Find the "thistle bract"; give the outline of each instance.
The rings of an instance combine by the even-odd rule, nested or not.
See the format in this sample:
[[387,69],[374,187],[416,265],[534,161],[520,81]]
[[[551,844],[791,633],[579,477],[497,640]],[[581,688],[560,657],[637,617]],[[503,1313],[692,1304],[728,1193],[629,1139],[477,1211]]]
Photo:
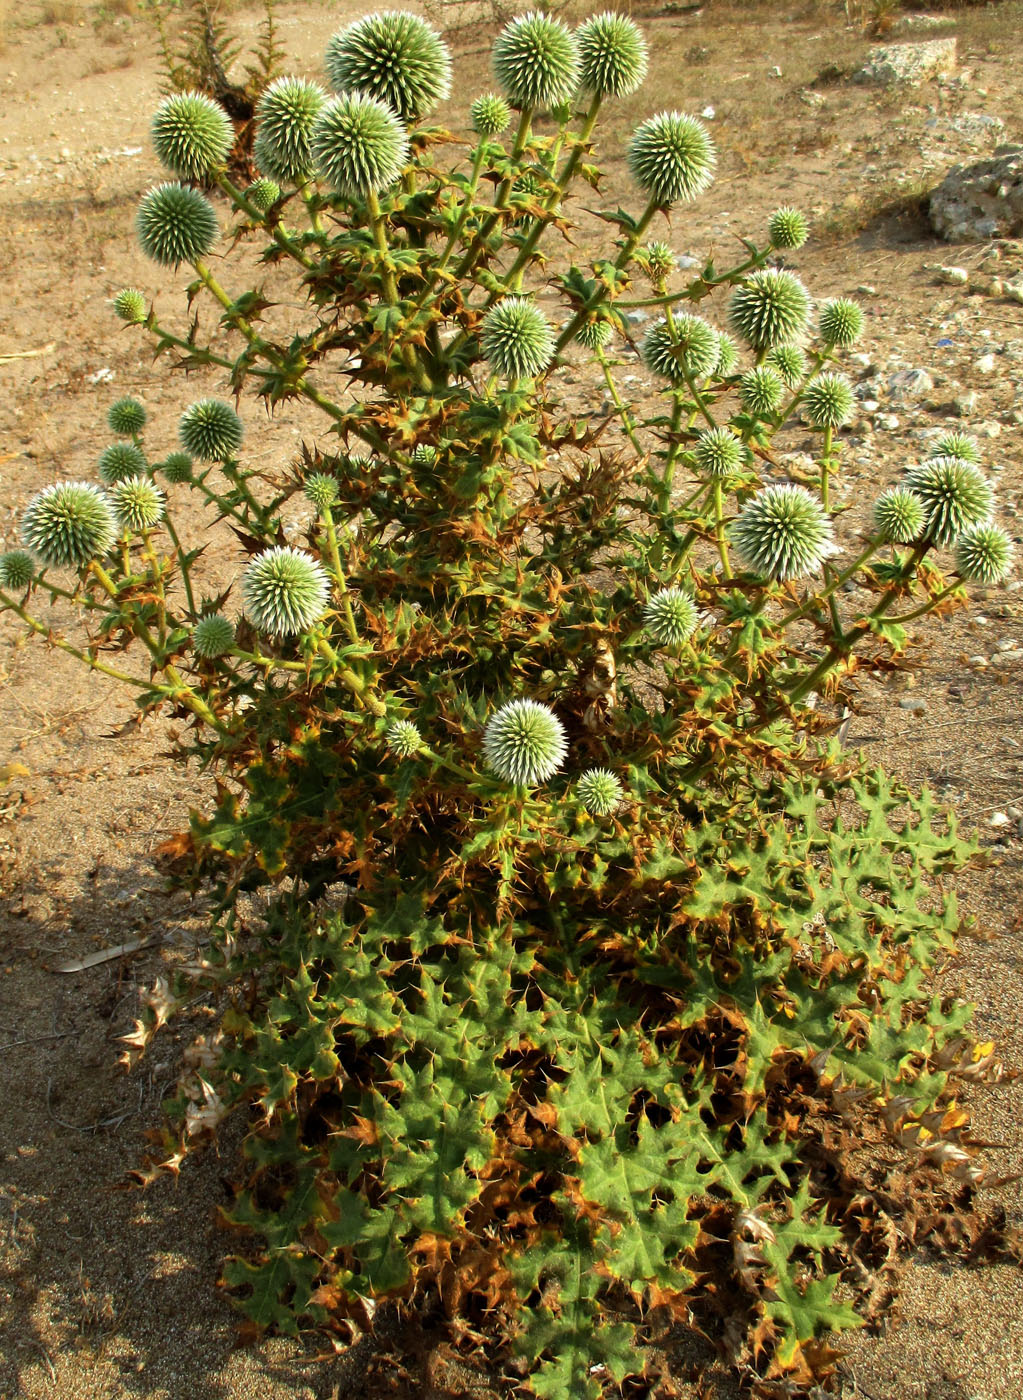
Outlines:
[[130,397],[125,397],[112,404],[108,410],[107,421],[111,431],[120,436],[133,437],[142,432],[147,420],[147,411],[140,402]]
[[256,556],[247,566],[242,579],[242,595],[245,614],[259,631],[278,637],[300,634],[313,625],[325,612],[329,596],[329,580],[321,564],[309,554],[289,546],[275,546]]
[[641,189],[660,206],[694,198],[711,183],[716,162],[716,149],[706,128],[697,118],[675,111],[660,113],[642,123],[633,136],[627,155],[628,168]]
[[620,97],[629,95],[641,85],[646,75],[648,64],[647,45],[641,32],[634,22],[626,16],[613,12],[605,12],[588,20],[579,26],[575,36],[580,59],[580,81],[583,89],[600,97]]
[[135,476],[119,481],[111,487],[110,498],[118,524],[123,533],[134,534],[154,528],[162,519],[164,511],[164,495],[147,476]]
[[975,581],[985,584],[995,584],[1003,581],[1012,567],[1014,556],[1013,542],[1005,530],[995,524],[984,523],[969,527],[955,543],[956,570],[964,580]]
[[505,705],[493,715],[486,725],[483,738],[483,758],[488,769],[504,782],[522,786],[530,786],[547,780],[562,767],[567,753],[567,742],[562,724],[548,707],[531,700],[515,700]]
[[803,486],[785,484],[770,486],[761,491],[746,504],[731,527],[731,538],[741,558],[752,573],[782,581],[808,575],[817,571],[825,558],[835,552],[832,524],[821,502]]
[[113,298],[112,303],[114,311],[118,318],[130,324],[139,324],[145,321],[147,316],[146,299],[141,290],[133,287],[127,287],[120,290]]
[[415,465],[430,467],[436,463],[438,456],[437,450],[432,444],[422,443],[415,447],[411,455],[411,460]]
[[576,784],[576,796],[586,811],[593,815],[604,816],[614,812],[623,800],[624,792],[620,781],[611,771],[604,769],[590,769],[581,776]]
[[482,137],[493,137],[503,132],[511,122],[511,111],[506,101],[498,95],[489,93],[479,97],[471,104],[470,115],[474,131]]
[[352,93],[327,101],[312,130],[311,147],[316,168],[331,188],[348,197],[363,197],[383,191],[398,178],[408,161],[409,151],[407,135],[399,119],[391,109],[376,99],[360,93]]
[[708,476],[721,478],[736,473],[744,462],[745,450],[741,442],[728,427],[719,427],[701,432],[695,445],[694,456],[697,469]]
[[784,392],[784,385],[781,377],[771,366],[763,365],[747,371],[741,378],[739,384],[739,395],[742,406],[749,413],[757,417],[767,418],[780,406]]
[[336,478],[323,473],[314,473],[307,478],[303,485],[303,490],[306,497],[319,511],[328,510],[337,502],[340,492],[339,484]]
[[423,748],[423,741],[420,732],[415,724],[409,721],[397,721],[388,728],[385,736],[386,742],[391,751],[400,759],[405,759],[413,756]]
[[126,479],[144,474],[147,470],[146,458],[139,447],[131,443],[116,443],[105,449],[98,460],[98,473],[102,481],[109,486]]
[[909,544],[916,539],[923,528],[925,517],[925,509],[922,499],[912,491],[904,487],[893,487],[881,495],[875,504],[873,513],[876,532],[886,543]]
[[19,591],[28,587],[35,575],[36,565],[33,555],[26,550],[13,550],[0,554],[0,588]]
[[234,127],[227,113],[219,103],[200,92],[172,93],[158,105],[151,124],[151,135],[155,151],[162,164],[173,174],[187,180],[202,180],[223,166],[234,142]]
[[698,611],[693,597],[681,588],[670,587],[661,590],[651,596],[644,608],[643,619],[648,630],[658,646],[677,647],[685,643],[695,630],[698,622]]
[[928,460],[907,473],[906,484],[922,501],[925,512],[924,534],[938,547],[950,546],[967,528],[989,521],[994,501],[993,489],[974,464],[952,457],[941,457]]
[[449,95],[451,84],[451,63],[449,51],[436,31],[422,19],[410,12],[394,11],[374,14],[357,21],[330,38],[325,56],[325,67],[332,87],[339,93],[359,91],[386,104],[407,124],[415,123]]
[[810,423],[817,428],[838,428],[850,419],[854,410],[855,399],[851,382],[842,374],[826,373],[818,376],[808,385],[804,393],[803,402],[806,415]]
[[759,350],[775,346],[800,333],[806,325],[810,307],[810,296],[802,282],[792,274],[782,270],[768,268],[752,272],[746,282],[734,290],[729,305],[729,320],[733,330],[753,348]]
[[579,55],[575,39],[562,22],[539,11],[533,11],[510,22],[497,38],[493,52],[494,74],[508,101],[516,108],[549,109],[571,101],[579,85]]
[[207,256],[219,238],[219,224],[210,201],[197,191],[179,184],[166,183],[151,190],[142,198],[136,215],[135,226],[140,245],[144,253],[159,264],[176,268],[182,261],[193,262]]
[[855,342],[862,333],[864,323],[862,310],[856,303],[846,298],[837,298],[825,302],[821,307],[818,316],[818,327],[821,340],[828,346],[847,347]]
[[480,334],[481,351],[496,374],[512,379],[536,376],[545,370],[553,357],[555,344],[551,326],[541,311],[525,297],[506,297],[491,310],[484,319]]
[[809,227],[805,216],[796,208],[787,206],[778,209],[771,215],[768,225],[769,236],[773,247],[785,250],[794,250],[800,248],[806,241],[809,235]]
[[261,174],[277,184],[302,185],[313,173],[314,164],[310,144],[313,127],[327,99],[325,91],[317,84],[292,76],[286,76],[277,79],[269,85],[260,97],[255,110],[256,134],[252,155]]
[[981,461],[981,453],[977,439],[971,435],[958,431],[953,431],[940,436],[935,442],[931,453],[931,457],[954,457],[978,466]]
[[653,372],[677,384],[684,384],[687,376],[697,378],[709,373],[716,364],[720,351],[717,333],[709,323],[696,315],[682,314],[674,318],[674,334],[666,321],[656,322],[647,332],[641,345],[641,356],[645,365]]
[[198,656],[207,660],[213,660],[227,653],[234,646],[235,636],[235,628],[232,622],[221,614],[207,614],[200,618],[193,631],[192,640],[193,649]]
[[278,183],[273,179],[264,177],[257,180],[248,187],[245,192],[246,199],[256,208],[262,212],[268,211],[281,198],[281,189]]
[[116,524],[109,500],[96,486],[82,482],[62,482],[45,488],[30,501],[22,517],[20,530],[23,543],[47,566],[80,568],[107,553],[115,540]]
[[204,399],[190,405],[180,419],[178,428],[179,438],[187,452],[203,461],[223,461],[233,456],[242,442],[244,431],[240,418],[230,405],[218,399]]
[[799,346],[792,344],[780,344],[771,348],[765,357],[764,364],[767,368],[776,370],[786,385],[792,387],[801,381],[806,372],[807,366],[806,356]]
[[171,484],[180,484],[190,481],[193,475],[193,460],[187,453],[181,452],[170,453],[160,467],[167,482]]

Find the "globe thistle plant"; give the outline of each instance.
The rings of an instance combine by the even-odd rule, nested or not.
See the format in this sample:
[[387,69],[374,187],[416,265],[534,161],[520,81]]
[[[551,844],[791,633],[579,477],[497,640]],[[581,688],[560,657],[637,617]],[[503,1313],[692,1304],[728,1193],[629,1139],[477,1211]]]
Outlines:
[[164,496],[158,487],[147,476],[133,476],[115,483],[110,490],[110,498],[119,527],[124,534],[137,534],[154,528],[164,516]]
[[982,459],[977,439],[971,435],[958,431],[952,431],[939,437],[935,443],[931,452],[931,457],[954,457],[978,466]]
[[800,347],[794,344],[779,344],[770,349],[764,359],[764,366],[777,371],[786,385],[793,387],[803,379],[807,370],[806,356]]
[[161,163],[173,174],[185,180],[203,181],[223,166],[234,142],[234,129],[228,114],[220,104],[202,93],[201,92],[172,93],[159,104],[151,124],[151,133],[154,149]]
[[13,550],[0,554],[0,588],[16,591],[21,591],[27,588],[34,578],[36,570],[36,563],[32,554],[24,550]]
[[893,487],[881,495],[875,504],[873,513],[875,530],[882,541],[895,544],[910,544],[919,536],[923,528],[926,514],[923,501],[912,491],[904,487]]
[[147,306],[146,299],[141,290],[133,287],[124,287],[112,299],[113,309],[118,318],[130,324],[140,324],[147,319]]
[[281,188],[275,180],[267,177],[261,177],[254,182],[245,190],[245,197],[254,207],[264,213],[273,207],[281,197]]
[[192,640],[193,651],[204,660],[215,660],[230,651],[235,641],[235,627],[228,618],[218,613],[201,616],[193,631]]
[[339,499],[340,488],[337,479],[324,473],[313,473],[304,481],[303,490],[306,497],[320,512],[330,509]]
[[844,348],[854,344],[862,333],[864,321],[862,309],[856,303],[847,298],[834,298],[823,303],[818,314],[818,328],[821,339],[826,346]]
[[666,206],[681,200],[692,200],[711,183],[716,163],[716,150],[707,128],[697,118],[675,111],[659,113],[642,123],[633,135],[627,154],[628,169],[641,189],[659,206]]
[[191,481],[193,476],[194,466],[191,456],[184,452],[173,452],[163,462],[160,468],[166,481],[171,484],[181,484]]
[[610,321],[599,319],[584,321],[576,334],[576,339],[586,348],[595,351],[606,345],[613,338],[614,328]]
[[641,345],[641,357],[648,369],[677,385],[685,384],[686,374],[695,379],[711,372],[716,364],[720,351],[718,335],[712,326],[700,317],[688,313],[674,317],[674,337],[667,321],[659,321],[649,328]]
[[735,474],[743,466],[746,449],[730,428],[721,426],[701,432],[696,442],[693,453],[697,470],[703,474],[711,477],[722,478]]
[[834,373],[825,373],[816,377],[806,388],[803,399],[803,405],[807,418],[813,427],[838,429],[852,417],[855,401],[852,385],[845,375]]
[[215,212],[208,199],[195,190],[180,184],[166,183],[149,191],[140,202],[135,221],[136,232],[143,252],[160,265],[177,268],[181,262],[193,263],[205,257],[215,245],[219,236],[219,226]]
[[684,644],[695,631],[698,621],[698,612],[694,599],[688,592],[676,587],[668,587],[653,594],[644,607],[643,620],[654,641],[660,646],[675,648]]
[[575,39],[565,24],[553,17],[538,11],[533,11],[512,20],[502,31],[493,47],[493,67],[498,83],[510,104],[516,108],[546,110],[570,102],[578,89],[580,76],[579,55]]
[[388,106],[372,97],[356,92],[332,99],[325,104],[314,125],[311,136],[312,155],[317,169],[331,189],[348,197],[375,195],[394,183],[408,163],[409,149],[407,134],[400,120]]
[[579,53],[581,87],[599,98],[628,96],[639,88],[647,74],[648,58],[646,41],[636,24],[629,17],[613,12],[606,12],[591,18],[578,27],[575,37]]
[[107,423],[113,433],[125,437],[134,437],[141,433],[147,421],[148,416],[145,408],[139,401],[129,397],[123,397],[110,406],[107,415]]
[[426,21],[407,11],[390,11],[366,16],[331,37],[325,55],[325,66],[332,88],[339,93],[359,91],[387,105],[408,125],[417,122],[450,94],[451,64],[449,51],[438,34]]
[[478,97],[471,105],[470,114],[473,129],[480,137],[487,138],[497,136],[507,129],[511,120],[511,111],[506,101],[500,95],[489,93]]
[[725,333],[717,332],[718,355],[712,371],[715,376],[724,378],[729,376],[733,373],[738,362],[739,354],[738,348],[732,338]]
[[46,566],[80,568],[108,553],[116,537],[116,522],[109,500],[96,486],[83,482],[62,482],[45,488],[30,501],[22,517],[20,531],[23,544]]
[[420,732],[414,722],[402,720],[394,722],[386,731],[385,738],[388,747],[399,759],[404,760],[415,756],[423,748],[423,740]]
[[521,786],[531,786],[547,780],[561,768],[567,754],[567,742],[562,724],[547,706],[527,699],[511,701],[499,709],[485,726],[482,748],[484,761],[488,769],[504,782]]
[[951,546],[969,527],[988,522],[993,508],[994,496],[991,486],[974,464],[952,457],[941,457],[928,460],[907,473],[906,484],[922,501],[925,512],[924,532],[927,539],[940,547]]
[[328,97],[318,84],[291,76],[284,76],[273,81],[261,95],[255,109],[256,135],[253,147],[253,156],[261,175],[280,185],[301,185],[312,175],[314,166],[310,145],[311,132]]
[[651,281],[656,285],[664,281],[675,270],[677,263],[675,255],[668,243],[658,240],[647,244],[643,254]]
[[606,769],[589,769],[576,782],[576,796],[586,811],[592,815],[605,816],[614,812],[623,800],[624,792],[621,782],[613,773]]
[[186,451],[202,461],[214,462],[227,460],[235,454],[242,442],[244,431],[240,418],[230,405],[218,399],[203,399],[187,407],[179,422],[178,429],[179,438]]
[[784,384],[781,377],[776,370],[765,364],[749,370],[741,377],[739,384],[739,395],[742,406],[749,414],[761,418],[768,418],[779,408],[784,394]]
[[307,553],[290,546],[274,546],[256,556],[245,569],[242,580],[242,595],[245,614],[259,631],[274,637],[297,635],[309,629],[326,612],[330,586],[328,577],[320,562]]
[[142,450],[133,443],[116,443],[105,449],[98,460],[98,474],[105,485],[111,486],[118,482],[147,473],[147,462]]
[[757,493],[743,508],[731,528],[731,538],[741,559],[753,574],[782,581],[814,574],[825,559],[835,552],[832,523],[820,500],[800,485],[783,484],[770,486]]
[[1014,548],[1012,540],[1005,530],[991,523],[983,523],[970,527],[961,534],[955,544],[956,570],[964,580],[990,585],[1002,582],[1011,570],[1014,559]]
[[528,299],[520,297],[504,297],[484,318],[480,334],[481,349],[491,368],[498,375],[511,379],[537,376],[545,370],[554,356],[555,341],[551,326],[541,311]]
[[769,219],[768,230],[772,246],[780,250],[795,250],[803,246],[809,235],[809,227],[805,217],[797,208],[786,206],[776,210]]
[[729,320],[733,330],[754,349],[761,350],[776,346],[801,332],[806,325],[810,308],[810,296],[802,282],[790,272],[766,267],[751,273],[745,282],[734,290],[729,307]]

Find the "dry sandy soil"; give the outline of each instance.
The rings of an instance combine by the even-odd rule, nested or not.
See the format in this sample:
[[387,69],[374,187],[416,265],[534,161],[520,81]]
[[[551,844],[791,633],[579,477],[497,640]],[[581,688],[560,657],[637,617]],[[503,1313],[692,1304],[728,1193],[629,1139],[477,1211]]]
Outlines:
[[[392,1317],[347,1356],[323,1361],[316,1338],[234,1349],[234,1315],[213,1284],[225,1242],[215,1223],[233,1143],[145,1194],[125,1187],[175,1073],[174,1042],[162,1041],[131,1077],[116,1068],[117,1046],[166,956],[190,947],[201,929],[201,909],[164,890],[150,853],[205,795],[195,776],[170,765],[159,730],[112,739],[130,704],[112,685],[87,683],[75,664],[1,623],[0,759],[27,769],[0,793],[0,1397],[287,1400],[334,1395],[447,1397],[509,1393],[462,1366],[428,1330]],[[953,425],[979,433],[1012,531],[1023,486],[1023,306],[936,282],[936,263],[1020,271],[1020,245],[946,247],[932,239],[915,197],[957,161],[981,157],[993,146],[962,114],[998,116],[1017,141],[1023,93],[1019,3],[955,12],[960,66],[954,78],[896,95],[825,78],[826,65],[855,66],[872,43],[838,5],[793,2],[642,14],[654,55],[650,82],[603,130],[614,190],[626,198],[622,145],[635,120],[664,105],[713,112],[722,175],[668,233],[678,254],[728,253],[734,233],[757,232],[778,202],[801,204],[822,235],[789,261],[818,295],[857,294],[868,315],[862,362],[848,365],[867,404],[846,440],[848,498],[867,501],[917,456],[926,438]],[[138,195],[159,175],[146,133],[161,81],[151,31],[142,17],[57,4],[11,10],[0,65],[0,233],[7,269],[0,307],[0,548],[16,543],[16,519],[32,492],[52,480],[93,475],[108,402],[127,391],[142,396],[152,413],[152,440],[171,447],[176,419],[189,394],[223,391],[214,375],[185,386],[152,365],[137,336],[114,321],[108,298],[128,282],[147,288],[172,326],[186,323],[176,284],[136,252],[130,227]],[[978,926],[940,980],[977,1004],[977,1028],[1011,1065],[1023,1063],[1023,975],[1019,921],[1023,846],[1023,590],[1012,581],[949,619],[920,626],[909,669],[888,685],[865,681],[849,741],[911,782],[930,782],[993,852],[992,868],[960,879],[960,899]],[[899,1301],[871,1335],[856,1335],[841,1368],[842,1394],[878,1400],[1015,1400],[1023,1391],[1023,1276],[1008,1263],[978,1269],[921,1254],[908,1259]],[[1023,1080],[968,1095],[993,1179],[1022,1169]],[[329,33],[359,11],[347,5],[283,3],[279,29],[295,70],[315,74]],[[688,1345],[673,1362],[679,1396],[724,1399],[738,1392],[710,1353]],[[297,408],[259,426],[249,409],[252,455],[285,461],[308,424]],[[490,34],[478,27],[457,41],[466,98],[484,85]],[[150,942],[142,951],[73,974],[56,970],[68,961],[138,937]],[[934,388],[904,403],[890,393],[892,374],[924,367]],[[981,1189],[980,1201],[999,1197],[1016,1228],[1023,1224],[1019,1181]],[[577,373],[567,383],[581,406],[597,411],[597,392]],[[251,36],[259,16],[242,9],[235,20]],[[448,123],[462,127],[465,107],[451,108]],[[638,364],[632,393],[650,388]]]

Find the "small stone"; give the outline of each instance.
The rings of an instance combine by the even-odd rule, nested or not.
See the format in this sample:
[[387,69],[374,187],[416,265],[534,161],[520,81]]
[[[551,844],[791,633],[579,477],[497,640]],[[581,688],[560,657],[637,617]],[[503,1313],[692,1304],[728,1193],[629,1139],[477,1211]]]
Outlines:
[[969,274],[967,270],[958,266],[944,265],[937,269],[939,281],[949,285],[966,285],[969,280]]
[[866,413],[876,413],[880,406],[879,401],[875,399],[864,399],[861,406]]
[[625,312],[625,319],[628,324],[636,326],[642,325],[650,320],[649,314],[642,310],[636,309]]
[[[1000,436],[1002,431],[1002,425],[994,420],[988,420],[976,426],[977,435],[990,439],[994,439]],[[1001,464],[993,469],[1001,470]]]
[[890,87],[901,85],[916,86],[932,78],[950,74],[956,66],[956,42],[953,37],[918,43],[905,43],[871,49],[865,66],[852,75],[855,82]]
[[907,696],[899,699],[898,704],[900,709],[910,711],[916,714],[921,714],[925,712],[927,707],[926,702],[922,697],[914,696]]
[[782,71],[780,66],[776,65],[769,69],[767,75],[768,77],[777,79],[782,77]]
[[935,383],[928,371],[922,368],[912,368],[897,372],[889,377],[888,386],[892,399],[897,402],[921,398],[933,391]]
[[984,669],[988,667],[990,663],[986,656],[978,654],[968,658],[968,664],[975,669]]
[[994,813],[988,817],[987,824],[994,828],[1000,828],[1010,824],[1011,819],[1006,812],[998,812]]
[[877,287],[871,284],[860,284],[855,289],[856,293],[860,295],[874,296],[877,295]]
[[987,353],[974,362],[973,368],[977,372],[984,375],[989,375],[995,372],[997,363],[996,356],[992,353]]
[[997,651],[1002,652],[1015,651],[1019,649],[1020,645],[1018,639],[1007,638],[999,641],[996,646]]
[[878,414],[875,420],[875,427],[879,428],[885,431],[894,431],[898,429],[900,425],[900,420],[895,414]]
[[953,408],[956,415],[961,418],[969,418],[976,410],[979,403],[979,395],[975,390],[970,390],[956,397],[953,403]]
[[1023,650],[1015,649],[1017,650],[1002,651],[995,654],[991,659],[991,664],[997,668],[1003,668],[1019,664],[1023,659]]
[[716,114],[715,109],[712,105],[708,105],[699,113],[704,120],[714,120]]

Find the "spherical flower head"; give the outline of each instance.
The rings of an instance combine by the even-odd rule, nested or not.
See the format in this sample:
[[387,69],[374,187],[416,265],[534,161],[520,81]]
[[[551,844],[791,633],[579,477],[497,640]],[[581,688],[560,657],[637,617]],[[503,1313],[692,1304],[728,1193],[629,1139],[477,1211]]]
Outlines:
[[792,387],[799,383],[805,375],[807,367],[806,356],[800,347],[794,344],[779,344],[770,349],[764,359],[764,365],[777,371],[786,385]]
[[141,290],[133,287],[126,287],[119,290],[112,300],[113,309],[118,318],[130,324],[141,324],[147,319],[146,299]]
[[694,117],[674,111],[657,114],[643,122],[634,134],[627,153],[628,168],[643,192],[661,206],[694,198],[711,184],[716,163],[716,148],[705,125]]
[[438,456],[437,448],[431,444],[423,443],[415,447],[411,455],[411,462],[419,466],[431,467],[436,463]]
[[835,373],[825,373],[816,377],[806,388],[803,400],[804,410],[811,425],[817,428],[839,428],[852,417],[855,401],[852,385],[846,376]]
[[385,737],[386,742],[391,751],[400,759],[404,760],[414,756],[423,748],[423,739],[416,725],[410,721],[397,721],[390,725],[386,732]]
[[837,298],[826,301],[821,307],[818,316],[818,328],[820,336],[825,345],[829,347],[847,347],[855,343],[862,333],[864,322],[863,313],[858,304],[847,298]]
[[614,812],[623,800],[624,792],[620,780],[607,769],[590,769],[583,774],[576,783],[576,796],[586,811],[592,815],[604,816]]
[[641,85],[647,73],[648,55],[646,42],[637,25],[629,17],[613,12],[606,12],[591,18],[579,26],[575,35],[579,53],[581,86],[586,91],[600,97],[621,97],[630,95]]
[[505,705],[492,716],[485,728],[482,747],[485,765],[502,781],[521,786],[531,786],[547,780],[562,767],[567,753],[567,742],[562,724],[547,706],[530,700],[515,700]]
[[709,323],[696,315],[682,314],[674,318],[674,338],[666,321],[659,321],[649,328],[641,345],[641,357],[648,369],[677,385],[684,385],[687,373],[694,380],[712,371],[720,353],[718,335]]
[[143,475],[147,470],[147,463],[142,450],[133,443],[116,443],[105,449],[98,460],[98,473],[103,483],[109,486],[132,477]]
[[480,333],[481,349],[492,370],[500,376],[511,379],[536,377],[546,369],[554,355],[555,341],[551,325],[541,311],[528,299],[520,297],[504,297],[484,318]]
[[932,453],[932,457],[954,457],[978,466],[982,460],[978,440],[971,435],[958,431],[953,431],[943,435],[935,442]]
[[242,579],[243,604],[246,615],[259,631],[278,637],[300,634],[310,628],[325,612],[329,596],[329,580],[321,564],[309,554],[289,546],[275,546],[256,556],[247,566]]
[[111,489],[110,497],[118,524],[124,534],[136,534],[154,528],[164,516],[164,495],[147,476],[134,476],[115,483]]
[[737,473],[743,466],[745,455],[743,444],[728,427],[721,426],[700,433],[694,448],[694,456],[697,469],[705,475],[715,478],[723,478]]
[[655,285],[666,279],[675,270],[677,263],[675,255],[666,241],[658,240],[648,244],[643,252],[650,279]]
[[729,307],[729,320],[733,330],[753,348],[759,350],[776,346],[801,332],[806,325],[810,308],[810,296],[802,282],[790,272],[768,268],[755,271],[733,292]]
[[218,399],[204,399],[194,403],[187,408],[179,421],[178,432],[182,445],[187,452],[203,461],[223,461],[233,456],[242,442],[244,429],[240,418],[230,405]]
[[517,108],[550,109],[571,101],[576,94],[580,75],[578,48],[574,37],[564,23],[539,11],[532,11],[511,21],[497,38],[493,53],[493,67],[498,83],[511,105]]
[[245,197],[255,208],[264,213],[270,209],[281,197],[281,188],[275,180],[267,177],[261,177],[254,182],[245,190]]
[[332,86],[337,93],[360,91],[386,104],[407,124],[414,124],[450,94],[451,84],[451,62],[449,50],[436,31],[420,17],[404,10],[371,14],[332,36],[325,53],[325,67]]
[[310,145],[311,134],[315,123],[327,99],[325,91],[318,84],[291,76],[283,76],[272,82],[261,95],[255,109],[256,133],[252,155],[261,174],[279,185],[301,185],[312,175],[314,166]]
[[506,130],[511,120],[511,111],[506,101],[497,94],[489,93],[476,98],[470,109],[470,115],[474,131],[482,138],[494,137]]
[[142,252],[161,265],[176,268],[184,261],[192,263],[206,256],[214,246],[219,236],[219,226],[213,206],[201,193],[184,185],[165,183],[149,191],[140,202],[135,221],[136,231]]
[[181,484],[191,481],[193,476],[193,459],[185,452],[176,452],[170,454],[164,461],[161,467],[165,480],[171,484]]
[[576,335],[576,339],[586,348],[595,351],[606,345],[614,335],[614,328],[610,321],[597,319],[583,322]]
[[721,332],[717,334],[718,348],[718,356],[712,371],[715,376],[723,378],[732,374],[738,361],[738,348],[730,336]]
[[320,511],[328,510],[338,501],[340,489],[338,481],[335,477],[322,473],[313,473],[304,481],[303,488],[306,498]]
[[16,591],[21,591],[27,588],[35,576],[36,564],[32,554],[24,550],[13,550],[0,554],[0,588]]
[[197,656],[204,660],[214,660],[224,655],[233,647],[235,639],[235,628],[231,621],[220,613],[205,615],[199,619],[193,631],[192,640],[193,649]]
[[797,485],[786,484],[770,486],[759,492],[745,505],[731,528],[731,538],[740,556],[750,571],[761,576],[782,581],[815,573],[825,558],[835,552],[832,523],[820,501],[805,488]]
[[794,250],[799,248],[806,242],[809,235],[809,227],[805,217],[797,208],[786,206],[776,210],[769,219],[768,230],[772,247],[782,250]]
[[173,174],[186,180],[203,180],[223,166],[234,142],[234,128],[228,114],[220,104],[202,93],[194,92],[173,93],[160,103],[152,120],[151,133],[154,149],[161,163]]
[[784,384],[780,375],[771,366],[763,365],[749,370],[742,375],[739,384],[739,395],[742,406],[749,414],[759,418],[769,418],[780,405],[784,394]]
[[924,536],[938,547],[951,546],[969,527],[989,522],[995,499],[992,488],[975,465],[957,458],[941,457],[929,460],[907,473],[906,485],[921,498],[925,512]]
[[680,588],[670,586],[652,595],[645,606],[643,614],[644,623],[658,645],[670,647],[678,647],[685,643],[694,632],[698,622],[698,611],[692,596]]
[[409,148],[406,131],[396,114],[385,104],[365,94],[354,92],[327,101],[312,130],[311,147],[314,161],[319,172],[332,189],[348,197],[362,197],[383,191],[397,179],[408,162]]
[[147,411],[140,402],[130,397],[123,397],[110,406],[107,415],[107,421],[111,431],[120,436],[133,437],[141,433],[147,421]]
[[22,541],[46,566],[81,568],[109,551],[116,537],[116,524],[110,501],[94,484],[80,482],[62,482],[45,488],[30,501],[22,517],[20,530]]
[[1001,583],[1011,570],[1014,560],[1014,547],[1010,536],[999,526],[989,523],[971,526],[956,540],[955,553],[957,571],[964,580],[990,584]]
[[874,505],[874,523],[877,534],[885,543],[908,544],[917,539],[923,528],[926,514],[924,504],[920,497],[906,487],[894,487],[883,493]]

